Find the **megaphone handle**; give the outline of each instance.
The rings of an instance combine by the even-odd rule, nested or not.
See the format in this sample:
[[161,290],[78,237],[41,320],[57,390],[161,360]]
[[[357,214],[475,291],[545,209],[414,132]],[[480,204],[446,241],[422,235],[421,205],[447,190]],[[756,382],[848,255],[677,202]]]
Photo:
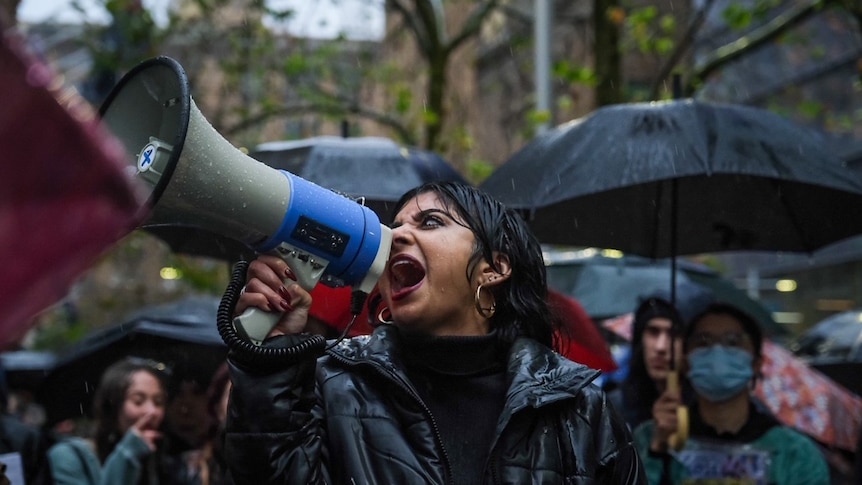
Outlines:
[[[314,261],[313,257],[284,242],[271,253],[282,258],[287,262],[297,279],[297,283],[307,291],[311,291],[317,284],[328,262]],[[283,313],[267,312],[257,308],[249,308],[242,314],[234,318],[233,323],[238,335],[259,346],[279,320]]]
[[234,328],[241,337],[249,340],[256,345],[260,345],[280,319],[282,314],[273,312],[267,312],[260,309],[252,307],[247,309],[240,315],[233,319]]
[[[684,405],[677,406],[677,431],[668,438],[668,445],[675,450],[681,450],[689,436],[689,417],[688,408]],[[667,381],[667,388],[669,391],[679,393],[680,389],[678,372],[675,369],[668,372]]]

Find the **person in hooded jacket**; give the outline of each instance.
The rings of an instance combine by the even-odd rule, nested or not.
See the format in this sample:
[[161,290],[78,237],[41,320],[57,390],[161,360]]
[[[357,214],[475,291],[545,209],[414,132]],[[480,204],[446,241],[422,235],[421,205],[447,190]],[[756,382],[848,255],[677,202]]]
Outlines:
[[[643,468],[626,425],[593,381],[600,372],[570,361],[552,350],[553,334],[541,247],[519,216],[480,190],[460,183],[428,183],[406,193],[396,206],[390,258],[378,284],[381,302],[368,313],[380,321],[372,333],[324,346],[313,345],[314,337],[304,333],[312,296],[292,281],[292,271],[281,257],[261,256],[249,264],[245,285],[234,311],[239,314],[249,307],[285,312],[260,348],[233,347],[228,357],[233,387],[229,406],[225,455],[235,482],[240,485],[350,483],[360,484],[645,483]],[[278,359],[261,358],[261,354],[280,352]]]

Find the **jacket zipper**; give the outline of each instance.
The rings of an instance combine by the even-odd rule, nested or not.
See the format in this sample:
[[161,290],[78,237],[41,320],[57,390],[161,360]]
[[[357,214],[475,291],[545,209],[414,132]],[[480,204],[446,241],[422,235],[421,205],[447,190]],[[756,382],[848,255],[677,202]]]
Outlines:
[[444,471],[447,483],[454,484],[454,480],[451,474],[451,466],[447,451],[443,444],[440,434],[438,426],[430,410],[421,398],[406,384],[398,377],[379,365],[371,361],[360,363],[346,359],[334,352],[328,352],[329,356],[349,366],[356,366],[367,365],[380,375],[386,379],[393,382],[417,403],[423,411],[431,424],[435,439],[442,452],[444,464]]

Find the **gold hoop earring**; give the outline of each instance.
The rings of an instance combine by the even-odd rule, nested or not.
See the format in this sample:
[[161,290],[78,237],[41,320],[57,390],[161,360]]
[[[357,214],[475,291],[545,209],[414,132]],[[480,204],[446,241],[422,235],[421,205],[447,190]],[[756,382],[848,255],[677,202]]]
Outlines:
[[490,319],[495,313],[496,309],[495,303],[493,295],[489,290],[489,293],[492,298],[492,302],[489,307],[482,307],[480,299],[481,299],[481,290],[483,289],[483,285],[479,284],[476,291],[474,299],[475,306],[478,312],[482,317]]
[[[388,307],[384,307],[378,312],[377,317],[377,321],[381,324],[393,324],[394,322],[391,318],[391,311],[390,313]],[[385,312],[390,314],[389,315],[389,319],[385,319],[384,314]]]

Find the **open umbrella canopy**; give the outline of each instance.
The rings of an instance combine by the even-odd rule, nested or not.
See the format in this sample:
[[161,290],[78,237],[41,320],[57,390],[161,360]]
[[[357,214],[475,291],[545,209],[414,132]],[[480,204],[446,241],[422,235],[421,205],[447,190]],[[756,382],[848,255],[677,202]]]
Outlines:
[[306,180],[354,198],[364,198],[366,205],[376,212],[384,223],[389,221],[393,205],[404,192],[425,182],[434,181],[466,181],[451,165],[438,154],[412,147],[402,146],[387,138],[377,137],[361,137],[351,138],[328,136],[319,136],[301,140],[272,142],[261,144],[249,155],[275,168],[286,170]]
[[[671,266],[668,260],[652,260],[637,256],[605,257],[593,250],[570,251],[559,249],[545,248],[545,255],[549,286],[577,299],[592,318],[598,321],[633,311],[643,298],[661,291],[669,294]],[[677,265],[677,305],[685,316],[692,317],[684,308],[687,297],[698,297],[701,293],[708,294],[711,299],[732,304],[746,311],[760,323],[766,335],[776,337],[787,335],[787,331],[774,321],[769,310],[715,271],[705,266],[687,261],[679,261]]]
[[0,365],[5,376],[6,386],[10,391],[19,390],[24,390],[35,393],[39,388],[46,375],[55,364],[57,359],[56,355],[49,351],[17,350],[0,353]]
[[805,433],[828,445],[832,445],[848,451],[855,451],[859,434],[862,430],[862,397],[854,394],[800,359],[783,347],[765,339],[763,349],[764,362],[762,369],[763,378],[759,380],[754,393],[780,421]]
[[803,332],[789,347],[796,356],[856,394],[862,396],[862,339],[862,310],[856,309],[838,313],[822,320]]
[[836,314],[820,321],[801,334],[799,338],[792,344],[791,348],[797,356],[801,357],[813,362],[857,362],[862,363],[862,310],[857,309]]
[[862,181],[831,152],[818,135],[774,113],[750,107],[685,100],[624,104],[604,107],[585,117],[557,127],[525,146],[491,174],[481,187],[512,208],[521,209],[542,243],[612,248],[652,258],[736,250],[757,250],[810,252],[829,244],[862,233]]
[[216,317],[219,301],[217,297],[188,297],[173,303],[148,307],[132,313],[120,323],[100,330],[86,337],[58,357],[57,363],[46,376],[36,397],[45,407],[49,423],[91,415],[92,399],[102,373],[110,364],[128,355],[152,359],[164,363],[170,370],[173,379],[195,380],[205,388],[216,368],[225,361],[227,348],[217,330]]

